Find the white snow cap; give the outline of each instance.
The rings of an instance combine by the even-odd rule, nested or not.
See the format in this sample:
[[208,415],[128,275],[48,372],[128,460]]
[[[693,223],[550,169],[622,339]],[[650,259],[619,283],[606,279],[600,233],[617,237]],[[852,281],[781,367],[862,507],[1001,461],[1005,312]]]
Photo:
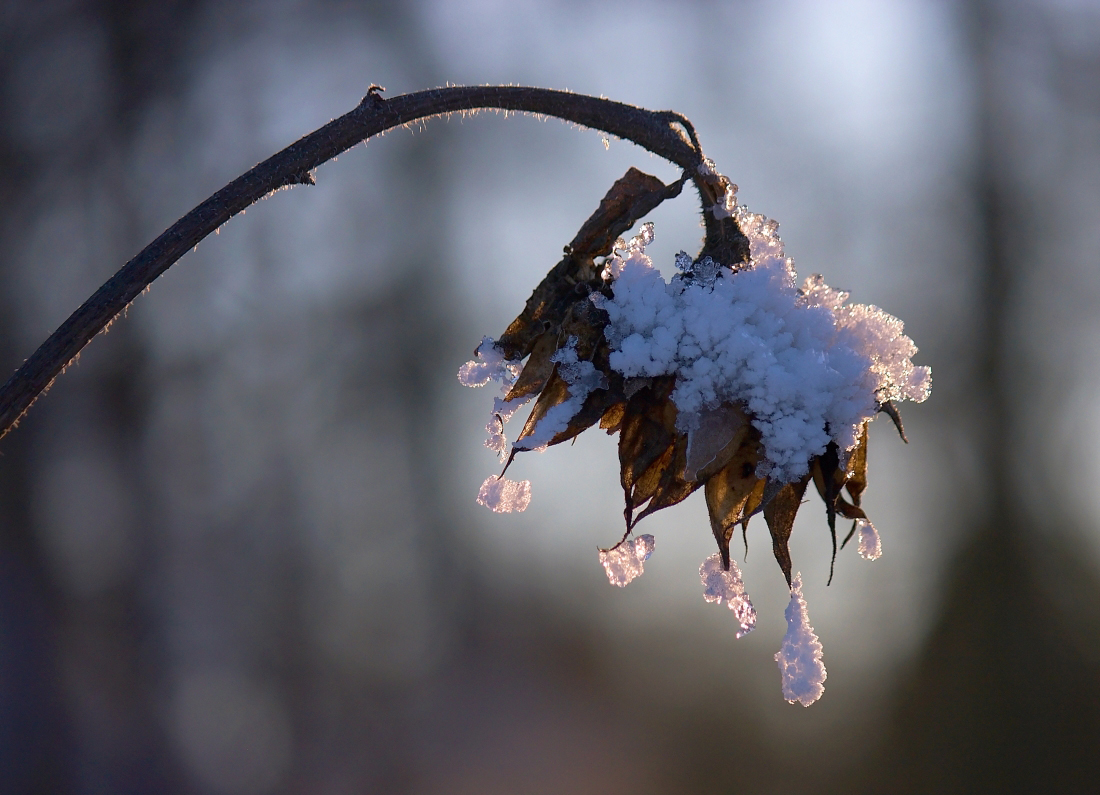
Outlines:
[[720,555],[715,554],[705,560],[698,571],[704,588],[704,598],[708,603],[720,603],[724,600],[741,627],[735,637],[740,638],[755,629],[757,617],[756,611],[747,593],[737,563],[731,560],[729,571],[723,569]]
[[625,541],[616,548],[609,550],[599,550],[599,561],[604,568],[610,583],[615,586],[624,587],[634,579],[644,573],[644,563],[651,555],[655,547],[655,538],[651,535],[645,534],[629,541]]
[[477,498],[478,503],[485,506],[498,513],[522,512],[528,507],[531,497],[531,485],[529,480],[513,481],[492,474],[481,485]]
[[781,674],[783,696],[791,703],[797,701],[807,707],[822,696],[827,673],[822,660],[822,646],[809,622],[806,603],[802,594],[801,574],[797,573],[792,580],[790,601],[785,611],[785,616],[788,626],[780,651],[775,656]]
[[861,557],[868,560],[875,560],[882,556],[881,540],[877,531],[871,522],[865,519],[857,519],[856,524],[859,534],[859,538],[858,551]]
[[870,305],[843,306],[849,294],[830,289],[816,274],[807,279],[802,290],[796,289],[793,261],[784,257],[776,223],[736,205],[730,208],[750,241],[751,264],[734,273],[707,258],[696,264],[683,252],[676,259],[681,272],[667,283],[644,252],[654,235],[651,223],[605,263],[605,276],[613,279],[613,299],[594,294],[594,301],[609,313],[610,321],[605,333],[612,348],[610,366],[626,377],[678,376],[672,399],[679,410],[677,428],[690,432],[704,412],[730,401],[744,405],[762,436],[765,455],[757,472],[788,483],[806,474],[811,457],[823,453],[831,438],[844,451],[856,445],[862,423],[874,416],[877,402],[906,399],[922,402],[930,392],[930,368],[912,366],[911,357],[918,349],[902,333],[902,322]]

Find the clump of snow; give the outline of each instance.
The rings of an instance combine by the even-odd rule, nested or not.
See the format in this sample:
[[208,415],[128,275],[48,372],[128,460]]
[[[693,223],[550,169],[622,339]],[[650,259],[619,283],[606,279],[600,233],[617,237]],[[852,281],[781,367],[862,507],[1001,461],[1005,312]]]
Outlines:
[[672,398],[678,409],[677,428],[692,431],[704,412],[731,401],[745,406],[762,437],[765,454],[757,473],[786,483],[806,474],[811,457],[822,453],[831,439],[844,451],[856,445],[863,422],[873,417],[880,402],[907,398],[921,402],[930,390],[930,369],[912,366],[913,342],[902,334],[902,322],[872,306],[843,306],[848,294],[832,290],[818,277],[810,277],[802,291],[796,289],[793,261],[784,257],[776,223],[736,205],[731,210],[749,239],[752,262],[735,272],[707,258],[695,264],[686,253],[676,257],[680,273],[667,283],[644,251],[653,238],[653,224],[644,224],[641,233],[606,261],[604,274],[613,281],[613,297],[593,296],[611,318],[605,334],[612,348],[610,366],[625,377],[678,376]]
[[784,613],[788,626],[780,651],[775,656],[781,675],[783,697],[791,703],[797,701],[807,707],[822,696],[827,673],[822,660],[822,646],[809,622],[806,603],[802,594],[801,574],[797,572],[792,581],[790,602]]
[[863,519],[857,519],[856,524],[859,535],[858,551],[861,557],[868,560],[875,560],[881,557],[882,551],[881,544],[881,540],[877,530],[869,520]]
[[477,498],[478,503],[485,506],[498,513],[522,512],[528,507],[531,497],[531,485],[529,480],[517,481],[509,480],[492,474],[481,485]]
[[599,550],[599,561],[604,568],[610,583],[615,586],[624,587],[634,579],[644,573],[644,563],[651,555],[655,546],[655,540],[653,536],[648,534],[643,534],[632,540],[624,542],[614,549],[608,550]]
[[730,561],[730,570],[723,570],[721,556],[714,554],[703,562],[699,571],[704,590],[704,601],[720,604],[724,600],[739,622],[740,630],[735,634],[738,639],[755,629],[757,616],[756,611],[746,591],[739,569],[734,561]]
[[590,361],[579,360],[576,348],[578,338],[570,335],[564,347],[560,348],[549,358],[558,364],[557,374],[567,383],[570,398],[550,408],[540,419],[530,435],[517,442],[516,450],[544,451],[555,435],[567,428],[570,420],[580,411],[588,395],[596,389],[606,389],[608,385],[606,376],[597,370]]

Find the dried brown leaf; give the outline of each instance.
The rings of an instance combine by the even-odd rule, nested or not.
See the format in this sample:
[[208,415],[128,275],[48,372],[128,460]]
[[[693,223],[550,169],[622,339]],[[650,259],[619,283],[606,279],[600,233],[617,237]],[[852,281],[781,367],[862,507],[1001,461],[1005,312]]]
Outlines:
[[687,434],[682,434],[677,437],[669,464],[663,469],[656,490],[642,512],[633,520],[634,524],[659,510],[678,504],[703,485],[702,481],[688,481],[681,477],[686,461]]
[[619,237],[666,199],[678,195],[682,189],[682,183],[677,182],[667,186],[658,178],[631,167],[612,187],[605,196],[597,210],[580,229],[568,248],[576,255],[590,259],[608,255]]
[[743,410],[737,404],[727,403],[713,409],[700,412],[697,426],[688,432],[687,461],[683,475],[686,480],[705,480],[709,476],[723,468],[737,452],[751,427]]
[[558,334],[550,332],[545,332],[536,339],[530,352],[528,360],[516,381],[506,396],[507,401],[541,392],[549,380],[555,366],[550,357],[556,352],[558,345]]
[[827,519],[832,545],[832,553],[829,578],[827,584],[831,584],[837,551],[836,524],[836,506],[847,475],[840,465],[839,448],[835,442],[830,441],[823,454],[814,458],[811,463],[811,474],[819,494],[825,503]]
[[724,568],[728,570],[730,561],[729,544],[735,528],[747,515],[745,508],[752,495],[757,492],[762,496],[764,479],[756,476],[756,466],[759,460],[759,443],[755,440],[746,440],[724,467],[705,481],[705,494],[712,530],[718,545]]
[[[611,389],[596,389],[588,394],[580,410],[570,418],[566,428],[554,435],[548,443],[548,447],[570,440],[597,422],[612,407],[623,402],[621,393]],[[542,392],[539,396],[517,440],[517,444],[534,433],[536,427],[550,409],[570,399],[569,385],[561,377],[555,369]]]
[[623,401],[616,403],[609,408],[600,419],[600,428],[606,430],[609,436],[620,431],[624,416],[626,403]]
[[607,193],[594,214],[587,220],[566,250],[565,256],[553,267],[528,298],[524,309],[496,342],[508,359],[522,359],[531,353],[537,340],[546,332],[556,337],[571,305],[603,285],[594,263],[595,258],[609,254],[616,239],[665,199],[678,194],[683,186],[679,181],[667,186],[656,178],[632,168]]
[[539,395],[531,412],[526,421],[522,430],[517,439],[517,444],[524,439],[531,436],[538,424],[552,408],[570,399],[568,385],[563,378],[559,375],[556,364],[545,386]]
[[788,545],[795,518],[810,478],[809,473],[800,480],[783,485],[772,499],[768,501],[763,511],[773,542],[773,553],[790,587],[792,565]]
[[847,467],[849,476],[846,482],[845,487],[852,499],[852,503],[856,506],[861,505],[861,497],[868,485],[867,472],[868,430],[868,424],[864,423],[861,430],[859,441],[850,456]]
[[891,401],[887,401],[879,405],[878,411],[887,414],[894,424],[903,442],[908,444],[908,440],[905,433],[900,412],[896,405]]
[[654,379],[651,385],[634,393],[625,404],[619,442],[619,454],[621,469],[621,481],[629,506],[632,489],[639,478],[674,443],[676,408],[669,398],[675,383],[673,376]]

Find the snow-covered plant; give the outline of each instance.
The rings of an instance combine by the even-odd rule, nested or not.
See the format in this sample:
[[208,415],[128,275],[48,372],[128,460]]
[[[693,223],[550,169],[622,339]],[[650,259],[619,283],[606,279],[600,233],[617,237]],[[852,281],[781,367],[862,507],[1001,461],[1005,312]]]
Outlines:
[[[625,499],[626,535],[599,556],[612,584],[623,586],[639,575],[654,545],[650,535],[628,542],[636,522],[703,489],[719,552],[700,568],[706,601],[726,601],[739,620],[738,638],[754,628],[756,615],[728,549],[737,526],[745,533],[751,517],[762,513],[771,535],[774,554],[792,592],[788,635],[777,658],[784,678],[784,696],[807,705],[820,696],[825,675],[820,644],[808,621],[799,577],[792,579],[788,544],[797,511],[811,479],[823,501],[836,559],[836,515],[854,521],[846,541],[859,529],[859,554],[873,560],[881,554],[880,538],[859,504],[867,483],[867,425],[880,411],[890,416],[905,439],[896,402],[925,400],[930,393],[931,369],[912,365],[915,348],[899,320],[873,306],[848,303],[848,293],[830,288],[818,274],[798,284],[792,259],[786,257],[777,224],[737,203],[736,188],[704,158],[693,175],[719,198],[703,210],[709,221],[702,251],[694,257],[682,252],[676,257],[677,274],[666,282],[645,252],[655,233],[649,222],[627,243],[617,236],[677,188],[633,169],[618,181],[500,339],[485,338],[458,376],[467,387],[502,382],[490,416],[486,445],[499,454],[507,470],[518,453],[561,444],[594,425],[619,436],[620,479]],[[488,476],[476,499],[496,512],[523,511],[530,501],[530,482],[506,480],[504,473]],[[530,399],[536,400],[515,441],[508,446],[504,424]],[[644,557],[634,550],[646,538]]]
[[[284,188],[315,184],[314,170],[346,150],[388,130],[439,115],[488,108],[556,117],[632,141],[682,168],[682,177],[670,185],[632,168],[614,185],[500,339],[485,338],[458,376],[468,386],[502,383],[491,413],[486,444],[510,465],[517,453],[560,444],[595,424],[618,436],[627,534],[599,555],[611,583],[623,586],[639,575],[655,546],[652,535],[629,539],[636,522],[703,487],[719,552],[699,569],[707,602],[726,602],[739,624],[739,636],[754,628],[756,614],[728,548],[734,530],[761,512],[772,536],[774,553],[791,589],[790,630],[778,660],[784,673],[784,693],[805,704],[819,696],[825,673],[797,578],[792,580],[788,541],[796,512],[811,479],[824,501],[836,559],[835,515],[853,519],[861,556],[873,560],[882,553],[879,536],[859,505],[867,483],[867,424],[879,411],[889,414],[904,437],[896,402],[927,398],[931,372],[910,362],[916,348],[902,332],[901,322],[872,306],[846,304],[849,297],[813,275],[799,287],[774,223],[737,203],[736,189],[704,155],[690,121],[673,111],[651,111],[602,98],[522,86],[450,86],[387,98],[373,84],[357,107],[261,162],[195,207],[148,245],[91,296],[0,386],[0,435],[2,439],[89,342],[184,254],[246,207]],[[648,224],[628,243],[619,238],[667,198],[676,197],[690,180],[701,195],[706,233],[699,254],[677,256],[678,275],[666,283],[644,252],[654,233]],[[524,510],[531,499],[530,483],[505,479],[503,473],[485,479],[476,499],[497,512]],[[505,425],[517,409],[534,398],[534,406],[514,443],[508,444]]]

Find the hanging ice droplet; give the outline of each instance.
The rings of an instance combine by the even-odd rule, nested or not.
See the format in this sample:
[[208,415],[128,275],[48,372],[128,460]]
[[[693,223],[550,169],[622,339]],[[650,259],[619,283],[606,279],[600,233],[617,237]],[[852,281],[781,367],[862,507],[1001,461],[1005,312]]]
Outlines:
[[881,544],[881,540],[877,531],[871,522],[865,519],[857,519],[857,528],[859,532],[859,540],[858,551],[861,557],[868,560],[875,560],[881,557],[882,551]]
[[704,590],[704,599],[708,602],[720,603],[725,600],[728,608],[733,612],[740,627],[735,637],[740,638],[755,628],[757,616],[756,611],[747,593],[737,563],[731,560],[729,571],[723,569],[721,558],[718,554],[714,554],[703,562],[699,571]]
[[651,555],[655,546],[655,540],[652,535],[644,534],[632,540],[624,542],[614,549],[599,551],[599,561],[604,568],[610,583],[619,587],[623,587],[644,572],[644,563]]
[[780,650],[775,656],[781,675],[783,697],[791,703],[797,701],[807,707],[822,696],[827,673],[822,660],[822,646],[809,622],[806,602],[803,598],[801,576],[798,572],[792,580],[791,598],[785,614],[788,627]]
[[498,513],[521,512],[528,507],[531,497],[531,485],[529,480],[514,481],[491,475],[481,485],[477,498],[478,503],[485,506]]

